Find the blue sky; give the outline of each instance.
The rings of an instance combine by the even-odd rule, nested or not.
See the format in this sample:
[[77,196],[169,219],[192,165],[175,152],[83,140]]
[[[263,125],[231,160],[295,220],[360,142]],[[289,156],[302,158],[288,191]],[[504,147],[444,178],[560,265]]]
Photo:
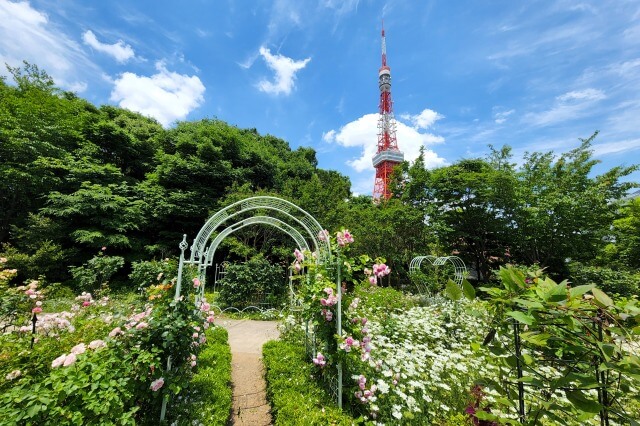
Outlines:
[[[597,174],[617,165],[640,163],[640,2],[636,0],[550,1],[445,1],[289,0],[257,1],[243,0],[195,1],[120,0],[102,1],[0,1],[0,62],[15,66],[26,60],[49,72],[59,86],[99,105],[114,104],[152,116],[168,128],[176,121],[216,117],[243,128],[256,128],[261,134],[271,134],[287,140],[293,148],[309,145],[317,151],[320,168],[339,170],[351,178],[354,193],[372,194],[374,172],[370,161],[375,151],[378,101],[377,75],[381,60],[380,29],[384,19],[399,147],[411,161],[425,145],[427,164],[432,167],[486,154],[489,146],[512,145],[517,159],[526,151],[567,151],[599,129],[593,151],[602,164],[596,167]],[[628,178],[640,182],[640,171]]]

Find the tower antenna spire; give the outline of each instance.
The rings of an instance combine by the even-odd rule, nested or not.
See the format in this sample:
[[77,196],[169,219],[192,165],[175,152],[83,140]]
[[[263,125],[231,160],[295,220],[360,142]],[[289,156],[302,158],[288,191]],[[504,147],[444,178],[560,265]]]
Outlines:
[[387,64],[386,45],[386,39],[383,21],[381,34],[382,54],[382,64],[379,70],[379,88],[380,92],[377,151],[372,160],[376,173],[374,185],[373,198],[375,202],[379,202],[383,199],[386,200],[391,197],[390,184],[391,175],[395,166],[396,166],[404,161],[404,154],[398,149],[396,137],[396,123],[393,112],[393,104],[391,96],[391,77],[390,68]]

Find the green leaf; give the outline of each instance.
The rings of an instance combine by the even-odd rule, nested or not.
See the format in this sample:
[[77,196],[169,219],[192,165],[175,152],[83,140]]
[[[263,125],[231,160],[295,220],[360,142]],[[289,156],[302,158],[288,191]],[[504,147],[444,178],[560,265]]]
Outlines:
[[513,301],[524,307],[528,308],[529,309],[536,309],[540,310],[544,309],[544,307],[540,302],[536,301],[532,301],[524,299],[518,298],[514,298]]
[[486,420],[490,421],[498,419],[497,418],[497,416],[488,412],[480,410],[475,412],[475,417],[480,420]]
[[518,322],[529,325],[532,325],[535,320],[533,317],[523,312],[517,311],[511,311],[506,313],[506,315],[510,316],[516,319]]
[[559,302],[567,300],[567,285],[566,281],[556,285],[551,291],[547,293],[547,300],[550,302]]
[[579,410],[591,413],[598,413],[601,408],[600,404],[597,402],[587,398],[584,393],[578,390],[565,390],[566,396],[570,403]]
[[456,283],[450,279],[447,283],[446,286],[445,292],[446,294],[451,300],[456,301],[460,300],[463,294],[462,290],[460,288],[457,283]]
[[601,290],[597,288],[593,288],[592,291],[593,296],[595,297],[596,303],[600,306],[604,307],[608,307],[613,305],[613,303],[612,299],[608,296]]
[[571,288],[570,289],[570,298],[573,299],[580,297],[587,292],[591,290],[596,286],[592,284],[588,285],[582,285]]
[[520,334],[521,339],[532,344],[539,346],[546,346],[548,339],[552,336],[547,333],[524,332]]
[[463,279],[462,286],[462,290],[464,294],[465,297],[469,300],[474,300],[476,296],[476,293],[474,287],[465,279]]

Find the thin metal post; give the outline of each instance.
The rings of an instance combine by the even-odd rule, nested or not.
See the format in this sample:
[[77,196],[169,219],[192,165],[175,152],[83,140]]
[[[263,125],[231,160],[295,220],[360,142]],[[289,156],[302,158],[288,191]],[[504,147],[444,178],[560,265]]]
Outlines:
[[[342,318],[342,311],[341,307],[342,305],[342,301],[341,268],[341,259],[339,250],[338,248],[336,257],[338,262],[337,267],[337,276],[336,280],[338,301],[337,308],[337,332],[340,337],[342,336],[342,328],[341,324]],[[337,366],[338,378],[338,388],[337,392],[338,406],[342,410],[342,364],[340,361]]]
[[32,335],[30,349],[33,349],[33,347],[35,340],[36,329],[37,317],[35,312],[34,312],[31,319],[32,323]]
[[514,337],[516,357],[516,363],[518,382],[519,415],[521,423],[525,424],[526,414],[525,410],[524,393],[524,384],[522,381],[523,374],[521,360],[521,345],[519,333],[519,325],[517,320],[513,319],[514,331]]
[[[600,362],[596,366],[596,379],[599,385],[598,390],[598,398],[601,405],[600,416],[600,422],[601,426],[609,426],[608,402],[607,383],[606,373],[603,371],[599,371],[599,364],[604,361],[601,355],[597,358]],[[603,327],[604,315],[602,309],[598,309],[597,317],[596,317],[598,332],[598,340],[601,344],[603,341]]]
[[[163,395],[163,399],[161,411],[160,420],[161,422],[165,420],[167,404],[170,396],[165,390],[165,394]],[[167,371],[171,371],[171,357],[169,356],[167,360]]]
[[186,239],[186,234],[183,234],[183,239],[179,246],[181,251],[179,263],[178,273],[176,285],[176,289],[175,298],[176,300],[180,298],[181,286],[182,277],[184,260],[185,260],[184,256],[184,252],[188,245]]

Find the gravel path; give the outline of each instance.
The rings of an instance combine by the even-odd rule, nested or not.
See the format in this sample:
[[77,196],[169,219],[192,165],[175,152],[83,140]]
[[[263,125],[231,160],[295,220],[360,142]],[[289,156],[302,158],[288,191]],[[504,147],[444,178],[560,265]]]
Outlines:
[[266,384],[264,378],[264,369],[261,357],[263,343],[278,338],[277,321],[236,320],[223,318],[215,322],[228,330],[232,359],[233,405],[232,424],[237,425],[266,426],[272,424],[270,407],[266,399]]

